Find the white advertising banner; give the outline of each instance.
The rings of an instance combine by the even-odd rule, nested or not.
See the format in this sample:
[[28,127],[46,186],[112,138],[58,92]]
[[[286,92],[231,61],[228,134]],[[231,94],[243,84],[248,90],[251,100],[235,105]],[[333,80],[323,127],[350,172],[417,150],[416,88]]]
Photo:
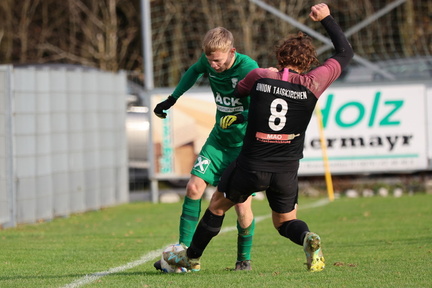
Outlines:
[[[319,99],[317,109],[321,109],[324,136],[329,162],[330,172],[336,174],[410,172],[428,169],[426,86],[419,84],[390,85],[347,87],[330,87]],[[195,92],[191,91],[182,96],[168,112],[168,119],[161,120],[153,115],[153,140],[155,155],[156,177],[165,177],[188,176],[196,157],[215,122],[214,116],[216,107],[211,92]],[[304,154],[299,171],[299,175],[322,175],[324,171],[323,152],[321,146],[318,119],[315,112],[306,133]],[[166,98],[166,93],[152,96],[152,107]]]
[[[427,163],[426,88],[423,84],[411,85],[369,86],[329,88],[319,100],[317,108],[321,109],[327,153],[331,172],[337,174],[367,173],[406,172],[427,169]],[[306,136],[304,154],[299,171],[300,175],[320,174],[324,172],[318,125],[318,121],[315,113],[307,130]]]

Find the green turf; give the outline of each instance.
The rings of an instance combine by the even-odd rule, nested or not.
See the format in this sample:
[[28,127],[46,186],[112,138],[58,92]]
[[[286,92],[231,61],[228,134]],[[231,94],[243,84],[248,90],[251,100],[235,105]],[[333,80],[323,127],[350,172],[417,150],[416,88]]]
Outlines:
[[[342,198],[326,205],[309,208],[320,199],[300,198],[299,218],[307,221],[311,230],[321,235],[327,268],[322,272],[311,273],[306,271],[304,254],[301,247],[280,236],[272,226],[267,201],[254,201],[253,208],[256,216],[266,216],[256,227],[253,250],[253,271],[232,272],[226,269],[234,267],[236,250],[236,231],[225,232],[213,239],[202,258],[202,269],[199,273],[176,274],[165,274],[157,272],[152,266],[154,259],[139,258],[178,240],[178,221],[181,204],[156,204],[139,202],[58,219],[45,223],[26,225],[0,231],[0,287],[189,287],[391,287],[431,287],[432,279],[432,242],[432,195],[418,194],[399,198],[381,197],[350,199]],[[233,227],[235,223],[234,211],[229,211],[223,227]],[[141,265],[133,264],[137,259]],[[108,272],[102,275],[94,273]]]

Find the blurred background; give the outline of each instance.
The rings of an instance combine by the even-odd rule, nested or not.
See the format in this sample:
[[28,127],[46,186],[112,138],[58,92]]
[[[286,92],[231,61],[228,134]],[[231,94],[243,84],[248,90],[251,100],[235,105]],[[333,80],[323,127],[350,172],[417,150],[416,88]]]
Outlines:
[[[0,63],[26,64],[31,63],[63,63],[85,65],[108,71],[126,70],[136,82],[145,85],[143,76],[142,25],[141,0],[70,0],[66,1],[46,0],[2,0],[0,4]],[[301,30],[284,19],[285,14],[312,29],[323,32],[320,24],[310,21],[308,17],[311,5],[321,1],[302,0],[290,1],[259,0],[249,1],[240,0],[222,1],[151,0],[150,4],[151,30],[155,87],[172,87],[176,85],[182,74],[201,54],[200,46],[203,35],[210,29],[217,26],[223,26],[234,32],[236,50],[255,58],[261,67],[274,66],[273,48],[283,37]],[[432,1],[412,0],[332,0],[325,2],[331,7],[331,12],[346,33],[358,57],[386,67],[390,70],[395,70],[392,60],[405,59],[399,72],[406,71],[406,77],[417,77],[420,73],[412,68],[425,69],[429,65],[432,52]],[[321,60],[329,56],[332,51],[320,41],[315,39]],[[413,63],[409,58],[425,57],[429,60]],[[358,66],[360,58],[356,58],[351,65],[350,70]],[[357,80],[346,76],[340,80]]]
[[[293,1],[251,0],[210,1],[162,0],[66,0],[1,0],[0,8],[0,64],[8,64],[17,67],[26,66],[67,65],[85,67],[113,73],[125,72],[127,79],[125,97],[125,137],[127,142],[130,192],[148,189],[149,165],[148,157],[150,101],[146,98],[150,89],[163,89],[169,93],[176,85],[185,71],[197,60],[201,53],[201,39],[208,30],[222,25],[234,33],[236,50],[255,59],[261,67],[276,66],[272,49],[285,37],[300,30],[324,32],[320,24],[309,20],[308,16],[311,6],[322,1],[297,0]],[[352,86],[376,83],[406,81],[421,81],[431,84],[432,75],[432,1],[416,0],[332,0],[326,2],[330,7],[331,13],[346,33],[356,54],[354,59],[337,82]],[[424,189],[425,177],[429,177],[429,171],[421,171],[407,175],[386,175],[369,175],[365,170],[368,181],[385,181],[402,182],[412,190]],[[341,189],[351,188],[364,180],[362,175],[335,176],[335,185]],[[307,178],[302,184],[309,193],[326,189],[321,176]],[[332,54],[331,46],[313,36],[321,62]],[[151,55],[143,53],[143,28],[150,28]],[[170,179],[162,184],[169,188],[184,187],[186,179]],[[144,66],[152,62],[152,75],[145,75]],[[195,86],[208,87],[207,78],[203,77]],[[152,27],[144,27],[144,20],[148,20]],[[143,11],[144,3],[148,4],[149,10]],[[146,83],[149,76],[154,83]]]

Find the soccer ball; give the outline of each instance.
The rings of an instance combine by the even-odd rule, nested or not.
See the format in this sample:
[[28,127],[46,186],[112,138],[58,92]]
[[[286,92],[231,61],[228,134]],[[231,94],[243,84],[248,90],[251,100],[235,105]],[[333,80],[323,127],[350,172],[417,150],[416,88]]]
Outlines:
[[188,272],[187,268],[183,267],[179,267],[172,265],[171,265],[163,258],[164,253],[171,252],[178,252],[186,249],[185,248],[184,246],[180,244],[172,244],[168,246],[167,246],[164,250],[161,257],[161,267],[163,272],[168,273],[183,273]]

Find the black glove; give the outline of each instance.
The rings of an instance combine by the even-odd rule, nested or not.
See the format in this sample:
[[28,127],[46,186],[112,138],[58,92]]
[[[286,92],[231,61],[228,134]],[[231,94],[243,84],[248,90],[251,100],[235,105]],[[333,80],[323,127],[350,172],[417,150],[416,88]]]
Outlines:
[[154,111],[155,115],[162,119],[165,119],[167,115],[163,110],[167,110],[171,107],[176,103],[176,99],[170,95],[167,99],[157,104],[153,111]]
[[230,115],[224,116],[220,118],[220,122],[219,124],[222,129],[226,129],[232,125],[233,124],[239,124],[244,122],[244,116],[241,114],[238,114],[234,115]]

